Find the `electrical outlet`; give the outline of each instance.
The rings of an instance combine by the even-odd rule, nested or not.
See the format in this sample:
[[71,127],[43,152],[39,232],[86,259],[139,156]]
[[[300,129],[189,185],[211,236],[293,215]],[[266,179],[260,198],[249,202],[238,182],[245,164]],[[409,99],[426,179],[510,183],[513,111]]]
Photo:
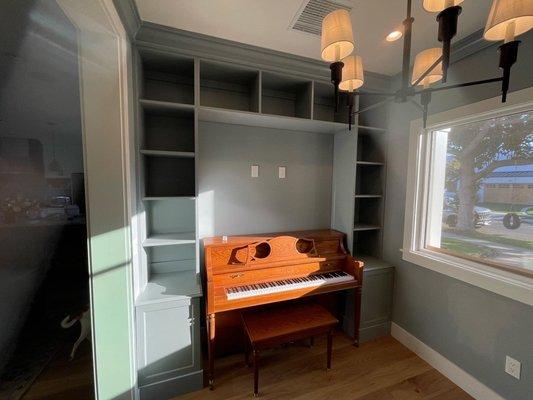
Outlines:
[[506,356],[505,371],[507,373],[517,379],[520,379],[521,365],[521,363],[517,360],[509,356]]
[[257,178],[259,175],[259,166],[257,165],[252,165],[251,168],[251,177],[253,178]]
[[285,166],[282,166],[278,167],[278,175],[280,179],[285,179],[286,177],[286,168]]

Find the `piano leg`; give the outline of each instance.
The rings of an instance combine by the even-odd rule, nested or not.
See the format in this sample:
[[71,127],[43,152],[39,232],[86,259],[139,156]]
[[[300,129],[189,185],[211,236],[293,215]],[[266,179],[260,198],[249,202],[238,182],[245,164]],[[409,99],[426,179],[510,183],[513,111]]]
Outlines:
[[208,379],[210,391],[214,389],[214,369],[215,347],[215,314],[208,314],[207,319],[208,341],[208,360],[209,362]]
[[331,369],[332,351],[332,344],[333,330],[329,330],[327,334],[327,369],[328,371]]
[[255,349],[253,349],[253,358],[254,378],[254,389],[253,396],[256,397],[258,396],[258,390],[259,370],[259,351]]
[[355,288],[354,299],[354,336],[353,338],[355,347],[359,347],[360,338],[359,336],[361,316],[361,304],[362,292],[362,288],[363,287],[359,286]]

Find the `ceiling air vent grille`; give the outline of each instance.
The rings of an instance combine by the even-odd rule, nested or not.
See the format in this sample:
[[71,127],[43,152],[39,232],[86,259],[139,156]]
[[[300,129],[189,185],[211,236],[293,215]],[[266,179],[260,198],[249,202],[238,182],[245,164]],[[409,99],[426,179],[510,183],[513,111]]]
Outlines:
[[329,13],[338,9],[344,9],[349,12],[353,9],[346,2],[326,0],[310,0],[305,2],[291,23],[290,28],[307,33],[319,36],[321,36],[321,26],[323,18]]

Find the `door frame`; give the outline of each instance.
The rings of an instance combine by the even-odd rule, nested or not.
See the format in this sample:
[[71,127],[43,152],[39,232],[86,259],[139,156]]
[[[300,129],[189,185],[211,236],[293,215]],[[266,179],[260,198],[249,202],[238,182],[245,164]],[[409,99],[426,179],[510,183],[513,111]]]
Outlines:
[[78,54],[86,199],[88,264],[89,274],[95,399],[100,400],[131,400],[137,398],[137,386],[135,354],[133,288],[134,232],[136,228],[133,207],[136,203],[135,192],[132,188],[134,173],[130,159],[134,147],[132,129],[133,125],[131,48],[127,34],[116,10],[112,0],[55,0],[77,30]]

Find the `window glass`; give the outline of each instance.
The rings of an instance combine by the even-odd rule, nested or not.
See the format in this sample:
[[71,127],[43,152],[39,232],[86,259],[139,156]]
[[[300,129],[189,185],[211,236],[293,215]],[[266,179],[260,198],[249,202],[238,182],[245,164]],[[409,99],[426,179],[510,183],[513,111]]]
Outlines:
[[459,125],[431,131],[431,164],[427,213],[427,222],[425,242],[426,248],[499,267],[522,271],[528,274],[533,273],[533,110]]

